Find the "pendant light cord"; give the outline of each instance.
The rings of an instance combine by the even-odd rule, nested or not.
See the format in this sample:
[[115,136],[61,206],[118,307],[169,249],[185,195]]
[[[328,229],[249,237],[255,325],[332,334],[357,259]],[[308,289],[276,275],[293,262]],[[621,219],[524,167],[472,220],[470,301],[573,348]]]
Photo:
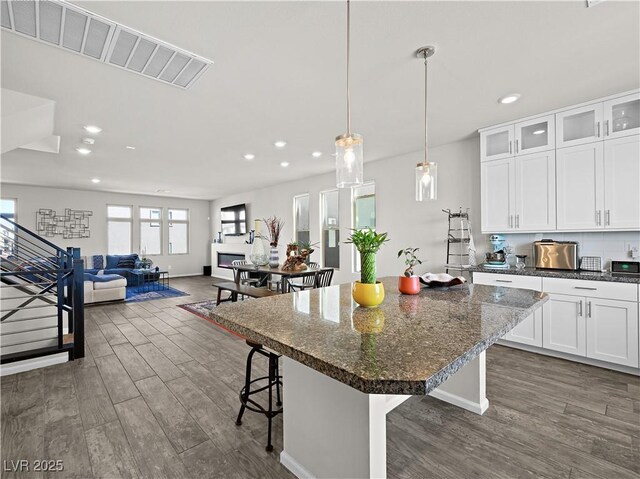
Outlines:
[[348,136],[351,136],[351,128],[350,105],[350,0],[347,0],[347,50],[346,54],[347,60],[347,132]]
[[424,91],[425,97],[425,107],[424,111],[425,115],[425,121],[424,144],[424,164],[426,165],[428,162],[428,151],[427,146],[428,130],[427,107],[427,93],[428,77],[427,58],[426,54],[424,58],[425,72],[425,87]]

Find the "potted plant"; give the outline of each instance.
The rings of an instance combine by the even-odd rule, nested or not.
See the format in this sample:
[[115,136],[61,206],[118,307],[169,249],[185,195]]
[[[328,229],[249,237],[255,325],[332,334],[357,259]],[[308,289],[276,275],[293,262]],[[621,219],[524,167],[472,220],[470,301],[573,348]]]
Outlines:
[[364,307],[374,307],[380,304],[384,299],[384,285],[376,280],[376,254],[384,243],[388,241],[387,233],[379,233],[369,228],[370,229],[354,230],[346,242],[354,245],[360,254],[361,264],[361,280],[354,282],[352,292],[353,299],[360,305]]
[[421,288],[419,278],[414,272],[413,268],[417,265],[423,262],[418,258],[416,254],[419,248],[406,248],[401,250],[397,254],[398,259],[399,258],[404,255],[404,264],[407,266],[402,276],[399,277],[398,288],[401,293],[413,295],[419,293]]
[[315,247],[320,243],[316,243],[318,242],[313,243],[309,241],[298,241],[298,247],[300,254],[305,254],[305,263],[309,264],[311,254],[315,251]]

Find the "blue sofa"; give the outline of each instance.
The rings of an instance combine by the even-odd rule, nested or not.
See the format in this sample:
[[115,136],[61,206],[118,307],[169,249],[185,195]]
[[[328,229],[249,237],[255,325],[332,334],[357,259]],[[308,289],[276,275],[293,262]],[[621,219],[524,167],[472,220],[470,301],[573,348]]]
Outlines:
[[105,264],[103,255],[94,255],[89,257],[89,264],[85,268],[85,273],[93,274],[97,274],[100,270],[104,270],[104,274],[112,274],[119,275],[127,279],[127,285],[131,285],[131,276],[129,272],[134,269],[138,269],[142,267],[138,254],[131,254],[127,255],[106,255],[106,264]]

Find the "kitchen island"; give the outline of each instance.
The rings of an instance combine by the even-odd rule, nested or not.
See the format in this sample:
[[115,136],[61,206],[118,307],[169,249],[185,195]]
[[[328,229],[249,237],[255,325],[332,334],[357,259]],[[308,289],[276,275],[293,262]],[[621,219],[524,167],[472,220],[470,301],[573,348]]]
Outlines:
[[353,478],[386,476],[386,414],[412,395],[430,395],[479,414],[484,413],[488,407],[485,389],[485,350],[539,307],[548,298],[541,292],[480,285],[465,285],[441,289],[425,289],[417,296],[407,296],[397,293],[397,277],[383,278],[387,298],[377,309],[360,308],[351,298],[351,283],[220,306],[211,311],[211,318],[231,330],[284,356],[284,448],[280,457],[282,463],[299,477]]

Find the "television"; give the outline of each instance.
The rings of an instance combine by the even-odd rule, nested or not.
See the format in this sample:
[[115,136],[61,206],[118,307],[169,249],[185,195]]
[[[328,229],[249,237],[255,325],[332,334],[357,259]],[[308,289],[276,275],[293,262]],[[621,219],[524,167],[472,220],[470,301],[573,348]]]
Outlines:
[[247,233],[246,207],[245,203],[221,208],[221,230],[223,235],[230,236],[239,236]]

